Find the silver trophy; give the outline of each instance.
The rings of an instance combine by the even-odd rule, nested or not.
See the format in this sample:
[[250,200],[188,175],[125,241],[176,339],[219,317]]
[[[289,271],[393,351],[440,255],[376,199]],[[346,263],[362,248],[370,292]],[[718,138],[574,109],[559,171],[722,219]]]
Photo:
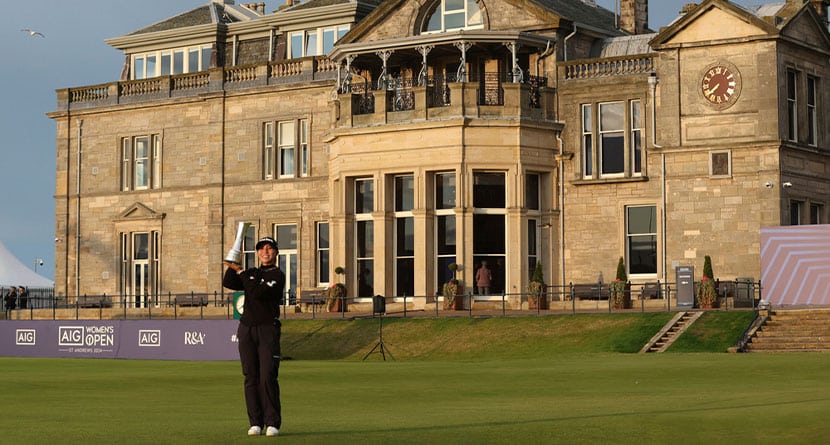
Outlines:
[[226,256],[224,261],[230,262],[232,263],[241,264],[242,254],[242,246],[246,232],[251,225],[251,223],[245,222],[240,222],[238,225],[237,235],[233,246],[228,252]]

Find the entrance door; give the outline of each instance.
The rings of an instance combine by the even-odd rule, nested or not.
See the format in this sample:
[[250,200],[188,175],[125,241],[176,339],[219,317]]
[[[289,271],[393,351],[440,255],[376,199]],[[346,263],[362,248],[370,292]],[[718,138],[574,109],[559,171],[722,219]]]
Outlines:
[[297,227],[294,223],[290,225],[278,225],[274,227],[275,234],[275,238],[278,244],[279,251],[278,260],[278,264],[280,268],[286,276],[285,301],[287,305],[288,301],[287,295],[295,295],[297,283]]
[[130,304],[132,307],[143,308],[147,306],[148,302],[150,277],[149,274],[149,233],[133,233],[133,264],[131,281]]

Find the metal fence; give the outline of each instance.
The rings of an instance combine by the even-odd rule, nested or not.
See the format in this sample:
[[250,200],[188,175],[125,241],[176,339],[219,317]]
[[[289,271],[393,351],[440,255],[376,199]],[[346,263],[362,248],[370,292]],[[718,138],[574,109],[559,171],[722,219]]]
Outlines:
[[[591,313],[666,312],[693,308],[678,305],[675,283],[654,283],[627,284],[621,294],[614,294],[609,283],[568,284],[563,286],[547,286],[542,294],[520,293],[504,293],[484,295],[469,293],[455,296],[454,301],[448,301],[442,295],[420,296],[385,296],[328,298],[323,291],[304,292],[299,298],[291,291],[286,293],[285,304],[280,306],[280,319],[346,319],[384,315],[388,317],[418,318],[465,317],[486,317]],[[4,312],[7,318],[24,319],[234,319],[234,293],[217,291],[210,293],[163,294],[138,300],[128,295],[83,295],[77,298],[30,291],[30,303],[26,307]],[[761,298],[761,282],[735,280],[718,282],[718,310],[756,309]],[[377,298],[383,298],[383,309],[378,311]]]

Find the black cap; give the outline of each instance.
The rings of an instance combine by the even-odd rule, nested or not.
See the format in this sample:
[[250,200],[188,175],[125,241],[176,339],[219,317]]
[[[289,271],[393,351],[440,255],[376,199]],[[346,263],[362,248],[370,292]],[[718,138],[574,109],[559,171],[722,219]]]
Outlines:
[[257,250],[261,249],[264,245],[269,244],[273,248],[278,251],[278,247],[276,242],[273,238],[269,237],[263,237],[257,242],[256,246],[256,250]]

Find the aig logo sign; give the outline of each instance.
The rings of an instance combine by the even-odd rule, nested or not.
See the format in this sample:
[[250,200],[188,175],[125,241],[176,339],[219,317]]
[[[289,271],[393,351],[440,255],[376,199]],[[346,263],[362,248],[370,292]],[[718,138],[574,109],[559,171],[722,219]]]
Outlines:
[[84,346],[84,328],[81,326],[60,326],[58,332],[59,340],[58,342],[59,346]]
[[160,336],[161,338],[161,330],[139,330],[138,335],[138,343],[139,347],[160,347],[161,345]]
[[16,339],[16,345],[32,346],[36,345],[36,330],[32,329],[17,329],[15,337]]

